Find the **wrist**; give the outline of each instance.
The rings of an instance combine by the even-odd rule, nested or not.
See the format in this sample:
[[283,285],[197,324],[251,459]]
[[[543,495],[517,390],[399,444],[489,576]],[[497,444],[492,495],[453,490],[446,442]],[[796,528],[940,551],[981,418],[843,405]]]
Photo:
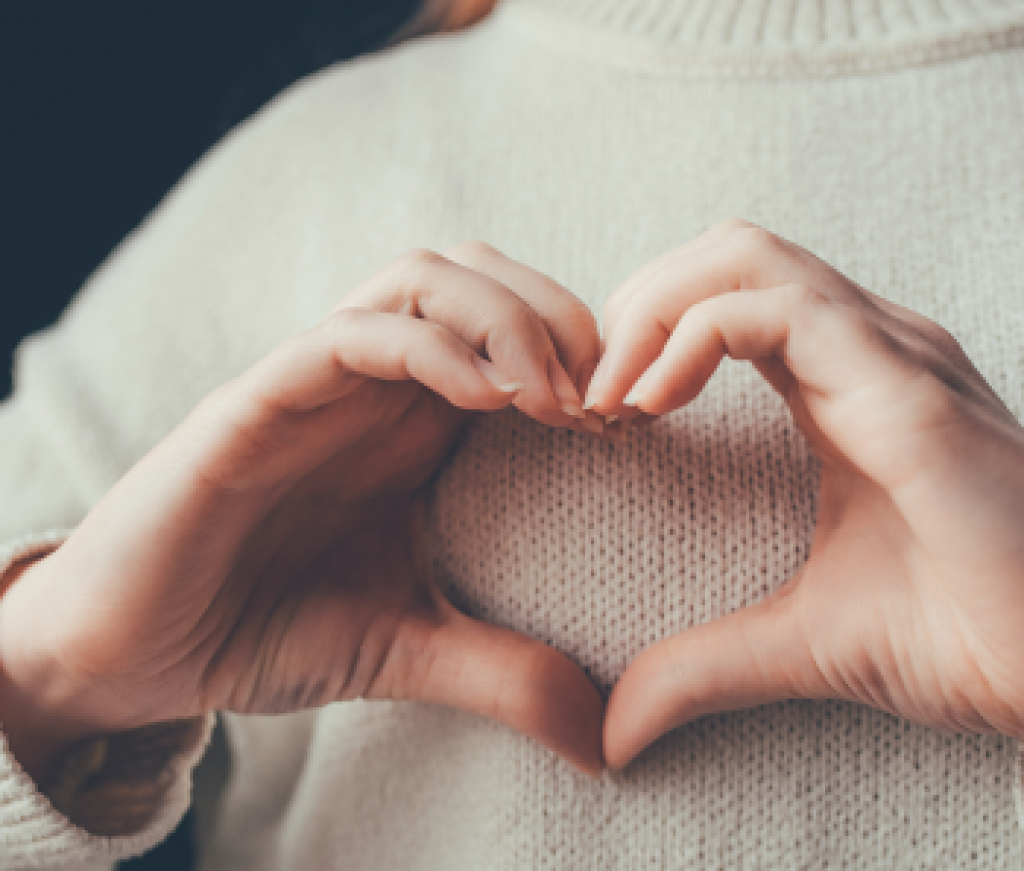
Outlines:
[[[46,556],[17,563],[0,575],[0,724],[10,751],[23,769],[40,786],[46,784],[53,774],[57,762],[65,752],[89,737],[96,734],[98,730],[67,715],[53,699],[47,700],[46,687],[53,684],[42,677],[53,670],[44,666],[37,654],[24,649],[21,640],[24,634],[15,630],[28,628],[38,636],[40,624],[39,618],[17,612],[20,597],[12,592],[27,582],[28,577],[45,560]],[[26,677],[26,672],[37,677]]]

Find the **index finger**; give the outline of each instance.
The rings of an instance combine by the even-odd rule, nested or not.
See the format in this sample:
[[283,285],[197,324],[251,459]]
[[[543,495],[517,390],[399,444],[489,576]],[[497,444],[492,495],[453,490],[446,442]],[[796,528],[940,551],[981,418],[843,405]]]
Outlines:
[[[413,251],[401,258],[346,299],[341,307],[358,306],[400,313],[436,323],[451,331],[479,353],[484,354],[508,377],[524,384],[514,403],[523,411],[542,423],[554,426],[566,426],[582,414],[580,398],[562,371],[551,330],[539,312],[522,297],[490,274],[429,251]],[[555,334],[564,335],[564,327],[560,327]]]
[[796,284],[812,286],[836,301],[857,301],[862,305],[867,304],[853,285],[809,252],[761,228],[750,225],[736,225],[719,234],[711,244],[681,249],[638,282],[632,280],[627,300],[605,320],[606,351],[588,393],[585,406],[603,413],[621,413],[623,397],[661,353],[682,316],[697,303],[728,293]]
[[466,241],[444,253],[455,262],[495,279],[507,287],[535,311],[546,327],[557,353],[559,363],[568,377],[564,380],[557,371],[553,373],[552,384],[561,401],[581,410],[583,395],[601,356],[601,344],[597,324],[592,312],[581,300],[552,278],[509,257],[487,244],[477,241]]

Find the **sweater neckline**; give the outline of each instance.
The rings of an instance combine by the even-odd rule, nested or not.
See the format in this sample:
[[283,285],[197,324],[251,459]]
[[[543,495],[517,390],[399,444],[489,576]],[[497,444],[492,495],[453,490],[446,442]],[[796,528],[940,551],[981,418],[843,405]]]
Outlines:
[[660,71],[705,71],[720,74],[724,67],[741,75],[864,72],[939,61],[989,50],[1024,47],[1024,0],[506,0],[498,12],[548,41],[565,42],[607,61]]

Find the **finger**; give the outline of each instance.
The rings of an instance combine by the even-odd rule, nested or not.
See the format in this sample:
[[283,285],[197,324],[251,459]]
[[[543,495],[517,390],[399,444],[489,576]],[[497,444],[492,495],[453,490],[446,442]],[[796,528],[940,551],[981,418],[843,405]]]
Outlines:
[[350,308],[338,311],[319,326],[287,342],[244,376],[267,408],[293,412],[309,411],[339,400],[369,378],[388,381],[415,380],[462,409],[493,410],[508,404],[522,385],[503,375],[495,365],[485,360],[456,335],[436,324],[397,314]]
[[538,314],[548,331],[569,383],[561,385],[552,383],[560,400],[573,404],[578,414],[585,383],[601,357],[601,342],[595,318],[587,306],[568,290],[546,275],[508,257],[485,243],[469,240],[446,252],[446,256],[456,262],[499,281],[522,299]]
[[672,307],[653,318],[649,316],[650,303],[643,303],[651,288],[661,288],[668,282],[674,285],[674,278],[699,254],[753,226],[744,221],[732,220],[717,225],[698,237],[646,265],[614,292],[604,308],[605,353],[586,394],[585,409],[604,413],[606,418],[631,420],[636,414],[632,409],[619,403],[623,393],[622,385],[632,383],[656,356],[672,331],[672,311],[676,311],[676,320],[686,308],[682,299],[675,299],[681,305]]
[[639,290],[643,288],[667,271],[677,268],[680,263],[699,251],[709,247],[742,230],[749,229],[759,229],[753,224],[741,219],[731,219],[721,222],[676,249],[670,251],[647,264],[635,273],[614,292],[606,303],[604,313],[605,331],[617,320],[618,315]]
[[798,282],[809,284],[833,297],[846,300],[857,296],[851,284],[827,265],[804,250],[760,228],[748,226],[720,231],[713,241],[689,252],[681,250],[658,272],[649,276],[611,321],[605,323],[606,351],[584,404],[602,413],[615,413],[629,388],[658,356],[682,315],[697,302],[740,290],[763,288]]
[[626,765],[647,746],[667,732],[690,721],[712,713],[736,710],[791,698],[826,698],[834,694],[822,677],[798,623],[791,589],[788,585],[771,598],[713,622],[689,630],[655,644],[635,659],[627,668],[613,690],[608,703],[604,731],[604,752],[608,765],[615,770]]
[[[524,635],[471,618],[454,608],[437,588],[426,548],[418,547],[414,550],[415,574],[426,582],[430,601],[421,618],[407,621],[390,651],[388,669],[391,676],[384,691],[390,698],[409,698],[465,710],[503,723],[546,746],[586,773],[597,776],[603,769],[602,740],[604,702],[581,669],[558,651]],[[413,541],[422,541],[425,519],[425,501],[419,500],[411,517]]]
[[602,741],[603,701],[582,670],[564,655],[542,643],[512,631],[477,621],[452,609],[441,624],[424,627],[429,634],[424,642],[414,641],[409,646],[416,654],[409,659],[408,673],[397,696],[457,708],[502,722],[542,744],[588,774],[597,775],[603,770]]
[[[700,301],[747,287],[757,287],[760,276],[751,274],[766,272],[764,260],[777,260],[779,253],[759,241],[764,231],[757,228],[736,228],[717,233],[709,243],[672,252],[657,271],[649,273],[642,281],[635,282],[622,307],[604,322],[606,351],[586,400],[587,406],[606,413],[617,411],[626,392],[658,356],[682,315],[692,306]],[[757,253],[753,251],[755,244],[761,246]]]
[[428,251],[414,251],[404,256],[360,288],[343,302],[341,308],[360,307],[401,313],[442,325],[496,365],[503,374],[524,385],[516,399],[517,407],[541,422],[551,425],[568,425],[574,417],[564,411],[551,383],[550,361],[557,360],[557,354],[547,329],[538,314],[522,299],[499,281]]
[[805,286],[795,285],[767,290],[734,292],[697,303],[682,317],[665,349],[623,400],[649,414],[661,415],[690,402],[701,391],[723,357],[751,361],[788,404],[796,423],[822,461],[854,464],[862,474],[890,491],[905,481],[907,470],[920,468],[927,454],[942,457],[945,443],[932,437],[938,431],[953,432],[958,409],[939,377],[883,328],[871,311],[836,302]]
[[443,326],[403,315],[349,308],[337,311],[320,325],[286,342],[245,374],[214,394],[201,406],[197,418],[204,436],[201,466],[227,485],[241,488],[288,479],[317,466],[337,448],[366,427],[365,415],[354,415],[340,400],[369,380],[417,382],[458,408],[492,412],[510,404],[523,385],[510,379]]
[[737,360],[759,361],[761,370],[776,388],[784,391],[790,382],[786,373],[800,386],[802,395],[834,402],[816,402],[816,406],[824,415],[848,414],[834,400],[857,393],[859,388],[901,383],[911,368],[894,353],[894,343],[874,321],[858,310],[839,304],[804,286],[796,285],[760,291],[742,291],[709,299],[692,306],[681,319],[657,359],[631,389],[623,401],[650,414],[662,414],[686,404],[699,394],[725,355]]

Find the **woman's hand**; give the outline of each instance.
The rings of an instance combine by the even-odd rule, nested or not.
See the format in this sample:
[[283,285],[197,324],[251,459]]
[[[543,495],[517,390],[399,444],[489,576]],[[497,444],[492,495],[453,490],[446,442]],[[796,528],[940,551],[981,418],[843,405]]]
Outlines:
[[785,401],[823,465],[818,521],[808,562],[767,601],[655,644],[628,667],[609,700],[604,737],[607,763],[621,767],[664,732],[702,715],[792,698],[838,698],[859,702],[941,729],[1024,736],[1024,432],[950,336],[936,324],[862,289],[801,248],[743,222],[729,222],[646,267],[612,296],[606,311],[606,352],[588,390],[587,406],[607,415],[664,414],[695,399],[724,356],[751,361]]
[[117,731],[220,709],[246,713],[280,713],[358,697],[419,700],[461,708],[503,721],[546,745],[589,772],[601,770],[602,701],[578,666],[544,644],[463,616],[446,601],[434,583],[421,543],[422,492],[473,412],[495,411],[513,402],[525,413],[551,426],[583,425],[578,389],[597,363],[601,349],[594,319],[584,306],[556,283],[478,243],[467,243],[444,257],[424,251],[408,254],[356,291],[323,323],[286,343],[246,373],[215,392],[116,485],[58,550],[25,570],[0,600],[0,710],[14,750],[30,773],[42,778],[58,750],[84,735]]

